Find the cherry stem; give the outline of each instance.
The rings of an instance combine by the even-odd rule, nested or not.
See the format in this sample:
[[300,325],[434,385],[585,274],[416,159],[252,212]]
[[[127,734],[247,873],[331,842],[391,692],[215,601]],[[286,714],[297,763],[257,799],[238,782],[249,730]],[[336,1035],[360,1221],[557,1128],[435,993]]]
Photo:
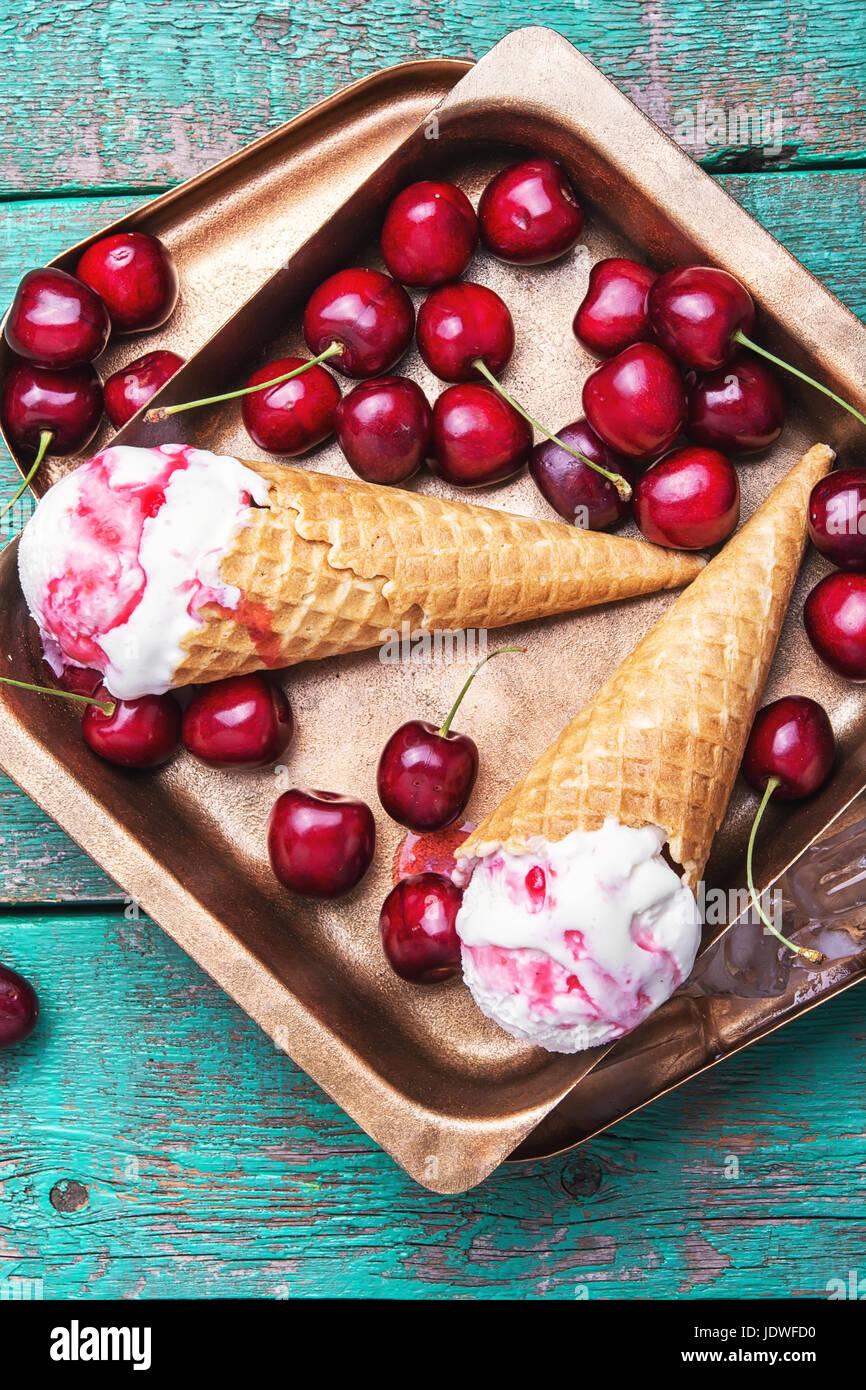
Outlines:
[[755,889],[753,873],[753,854],[757,831],[771,797],[780,784],[780,778],[772,776],[768,780],[763,796],[752,825],[748,843],[746,861],[747,882],[752,901],[760,919],[768,931],[794,953],[801,955],[808,961],[815,964],[823,962],[825,958],[819,951],[796,945],[783,935],[774,925],[765,913]]
[[210,397],[149,410],[144,417],[145,423],[154,423],[162,421],[175,414],[199,407],[216,404],[253,394],[301,375],[313,367],[344,351],[342,343],[333,342],[323,352],[296,368],[273,379],[225,393]]
[[608,480],[614,487],[621,498],[628,502],[632,496],[632,488],[625,478],[620,475],[607,470],[570,446],[548,430],[523,407],[499,382],[480,357],[473,361],[473,365],[497,392],[532,426],[550,441],[559,446],[578,460]]
[[861,423],[866,425],[866,417],[854,407],[827,387],[757,344],[739,330],[733,335],[736,341],[750,350],[764,357],[778,367],[788,372],[824,394],[851,414]]
[[116,705],[114,701],[102,701],[97,698],[53,688],[46,687],[13,679],[8,677],[0,676],[0,683],[42,694],[53,696],[88,705],[96,705],[109,717],[115,713]]
[[487,654],[481,661],[477,663],[462,687],[456,699],[438,732],[439,737],[444,737],[448,732],[461,703],[475,677],[481,669],[490,659],[505,653],[523,653],[528,649],[520,646],[508,646]]
[[43,430],[41,434],[37,453],[34,461],[19,487],[10,500],[0,508],[0,520],[11,509],[24,493],[31,483],[43,460],[53,436],[53,431]]

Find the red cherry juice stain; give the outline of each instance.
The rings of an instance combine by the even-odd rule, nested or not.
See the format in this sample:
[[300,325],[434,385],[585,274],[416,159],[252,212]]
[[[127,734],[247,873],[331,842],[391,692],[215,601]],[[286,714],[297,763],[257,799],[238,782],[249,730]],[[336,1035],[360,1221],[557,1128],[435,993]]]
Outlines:
[[264,666],[277,670],[286,664],[281,651],[281,640],[279,634],[274,632],[271,626],[274,611],[264,604],[250,600],[242,595],[236,607],[231,608],[217,602],[212,598],[199,599],[197,607],[208,606],[225,618],[245,628]]
[[465,822],[459,826],[455,825],[438,832],[420,834],[408,830],[396,850],[392,866],[392,877],[395,884],[409,876],[425,872],[434,872],[450,878],[455,868],[455,853],[475,827],[471,822]]

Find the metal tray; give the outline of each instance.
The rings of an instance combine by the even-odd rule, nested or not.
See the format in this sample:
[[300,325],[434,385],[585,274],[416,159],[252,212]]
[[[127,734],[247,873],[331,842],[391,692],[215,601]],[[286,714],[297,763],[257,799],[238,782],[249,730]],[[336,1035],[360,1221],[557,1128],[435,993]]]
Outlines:
[[[6,769],[416,1180],[441,1193],[469,1189],[513,1151],[528,1157],[571,1144],[678,1081],[671,1059],[688,1058],[688,1075],[708,1064],[685,1026],[679,997],[651,1022],[652,1047],[630,1039],[604,1054],[558,1057],[520,1044],[481,1017],[459,980],[434,989],[413,988],[392,976],[380,953],[375,925],[402,833],[380,813],[377,862],[356,894],[332,906],[311,905],[279,890],[267,866],[263,832],[270,805],[287,782],[360,793],[374,808],[377,751],[402,719],[440,715],[465,674],[462,665],[382,666],[375,652],[293,668],[284,678],[300,728],[286,771],[235,776],[207,770],[184,756],[156,775],[136,776],[97,762],[79,740],[76,714],[52,701],[0,687],[0,759]],[[147,343],[198,350],[158,397],[162,405],[236,385],[257,363],[300,346],[299,313],[314,284],[346,262],[378,263],[375,235],[386,202],[402,184],[433,171],[446,172],[475,197],[492,171],[520,147],[551,153],[567,165],[588,215],[584,243],[556,266],[516,270],[478,254],[468,274],[500,291],[515,316],[519,344],[506,381],[537,413],[557,427],[580,414],[580,383],[593,364],[571,337],[570,322],[593,261],[610,254],[642,255],[660,266],[707,259],[734,271],[757,297],[762,340],[863,405],[866,329],[563,38],[536,27],[510,35],[474,68],[445,63],[410,64],[354,86],[125,221],[164,234],[179,258],[183,292],[180,314]],[[590,696],[672,599],[657,595],[513,630],[530,652],[490,666],[465,702],[460,724],[480,742],[483,769],[467,814],[478,820]],[[841,743],[842,766],[826,796],[807,807],[773,811],[757,876],[769,885],[849,806],[866,784],[864,703],[857,689],[834,677],[811,653],[799,622],[803,598],[826,566],[812,553],[797,588],[766,696],[796,689],[827,706]],[[788,425],[775,449],[740,470],[746,516],[809,444],[825,438],[844,458],[853,434],[846,417],[813,392],[790,388]],[[254,459],[235,404],[153,425],[134,418],[117,438],[133,443],[189,441]],[[14,543],[0,557],[0,644],[10,675],[36,677],[42,664],[16,581]],[[706,876],[712,885],[742,887],[744,838],[755,801],[737,790]],[[778,1023],[863,975],[866,961],[855,938],[846,959],[809,976],[809,989],[778,1009]],[[529,479],[522,477],[477,500],[528,514],[551,515]],[[767,1028],[763,1008],[748,1007],[736,1037],[720,1038],[719,1057]],[[305,467],[348,473],[334,444],[308,458]],[[439,387],[413,350],[404,366],[434,397]],[[414,487],[437,494],[449,489],[425,474]],[[633,1058],[620,1093],[616,1058]],[[583,1112],[579,1098],[589,1084],[597,1100]],[[141,343],[122,344],[124,360],[141,351]]]

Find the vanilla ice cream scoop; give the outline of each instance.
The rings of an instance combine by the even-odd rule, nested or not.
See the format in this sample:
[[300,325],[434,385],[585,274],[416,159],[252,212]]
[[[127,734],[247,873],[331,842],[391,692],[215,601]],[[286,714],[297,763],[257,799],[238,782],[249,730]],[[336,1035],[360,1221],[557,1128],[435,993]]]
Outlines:
[[267,505],[268,482],[236,460],[177,444],[148,449],[117,446],[104,450],[56,483],[40,501],[19,542],[19,575],[27,605],[40,630],[46,659],[57,675],[67,664],[101,671],[107,689],[117,698],[130,699],[167,690],[184,655],[181,642],[198,623],[197,609],[212,602],[230,610],[240,602],[240,591],[220,579],[219,565],[235,533],[249,521],[252,503]]
[[670,996],[691,972],[700,940],[701,920],[695,897],[661,855],[664,833],[653,825],[634,830],[609,817],[595,832],[574,831],[556,843],[536,842],[531,852],[520,854],[500,850],[460,866],[457,875],[468,881],[455,927],[461,942],[464,979],[481,1011],[513,1036],[555,1052],[572,1053],[615,1040],[633,1029]]

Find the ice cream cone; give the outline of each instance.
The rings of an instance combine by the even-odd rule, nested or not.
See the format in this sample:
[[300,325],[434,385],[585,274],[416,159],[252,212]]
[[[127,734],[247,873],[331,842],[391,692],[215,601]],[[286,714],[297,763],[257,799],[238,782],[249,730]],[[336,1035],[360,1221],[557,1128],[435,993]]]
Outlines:
[[597,831],[609,816],[629,827],[657,826],[664,832],[672,859],[682,868],[684,881],[694,890],[701,878],[714,837],[723,819],[780,633],[805,546],[808,497],[813,486],[829,469],[835,455],[818,443],[798,462],[752,517],[647,634],[609,680],[457,852],[463,863],[495,853],[501,847],[518,854],[542,841],[557,842],[574,830]]
[[249,524],[239,529],[220,565],[221,580],[241,591],[236,609],[207,604],[196,613],[201,622],[180,644],[186,653],[171,684],[182,685],[379,646],[388,631],[400,631],[406,621],[416,630],[493,628],[687,584],[703,566],[696,557],[551,521],[529,519],[474,505],[260,462],[246,463],[269,483],[269,506],[252,509]]

